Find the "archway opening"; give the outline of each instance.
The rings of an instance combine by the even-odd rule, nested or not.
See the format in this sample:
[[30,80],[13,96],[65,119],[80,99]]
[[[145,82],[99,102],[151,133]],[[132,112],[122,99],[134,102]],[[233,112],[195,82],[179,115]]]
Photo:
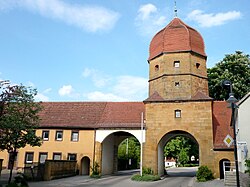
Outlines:
[[125,139],[119,144],[118,149],[118,171],[125,170],[139,169],[140,159],[140,142],[133,136],[132,136]]
[[84,156],[81,160],[81,174],[84,175],[89,175],[90,169],[90,158],[86,156]]
[[121,170],[127,170],[132,169],[138,166],[139,164],[137,166],[138,161],[140,158],[140,144],[136,137],[134,136],[128,132],[122,131],[118,131],[109,135],[103,140],[102,145],[102,175],[108,174],[112,174],[116,173]]
[[199,165],[199,145],[196,139],[190,133],[183,131],[171,131],[163,136],[158,145],[158,174],[161,175],[167,174],[169,176],[186,176],[190,177],[195,176],[197,169]]
[[227,159],[221,159],[219,162],[220,177],[220,179],[224,179],[224,177],[225,171],[229,171],[230,169],[230,161]]

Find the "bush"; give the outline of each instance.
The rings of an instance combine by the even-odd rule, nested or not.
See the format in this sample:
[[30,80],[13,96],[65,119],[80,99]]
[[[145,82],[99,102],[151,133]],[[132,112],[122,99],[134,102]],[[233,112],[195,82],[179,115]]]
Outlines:
[[246,159],[245,162],[245,166],[246,164],[247,170],[244,172],[249,173],[250,176],[250,159]]
[[139,174],[135,174],[137,175],[133,175],[131,179],[131,180],[138,181],[155,181],[160,180],[160,177],[157,175],[149,175],[145,174],[147,175],[142,175],[142,176]]
[[197,179],[199,182],[203,182],[214,179],[212,171],[206,166],[200,166],[198,169],[197,173],[196,174]]
[[151,168],[143,167],[142,171],[143,175],[153,175],[154,173],[152,169]]
[[101,167],[99,165],[96,161],[93,166],[94,167],[91,167],[92,172],[90,176],[90,177],[95,178],[100,178],[101,176],[100,177],[100,172],[99,168]]

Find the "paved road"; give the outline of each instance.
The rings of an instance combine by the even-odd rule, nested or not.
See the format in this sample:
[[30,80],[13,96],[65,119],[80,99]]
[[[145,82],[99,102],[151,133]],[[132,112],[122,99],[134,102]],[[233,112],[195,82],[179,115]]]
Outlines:
[[[222,180],[216,180],[208,182],[202,183],[196,183],[194,177],[197,168],[176,168],[174,169],[170,169],[167,171],[168,175],[167,177],[159,181],[151,182],[136,182],[131,180],[131,176],[135,173],[133,172],[122,172],[117,175],[108,176],[104,176],[100,179],[93,179],[87,176],[78,176],[60,179],[48,181],[34,182],[29,183],[30,187],[192,187],[220,187],[224,186]],[[8,175],[2,175],[0,178],[0,187],[2,182],[2,184],[6,184]]]

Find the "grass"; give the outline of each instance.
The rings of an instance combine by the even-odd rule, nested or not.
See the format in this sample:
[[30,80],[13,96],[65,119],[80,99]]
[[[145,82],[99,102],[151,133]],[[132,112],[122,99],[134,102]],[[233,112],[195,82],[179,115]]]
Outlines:
[[162,179],[157,175],[155,175],[145,174],[141,176],[140,174],[135,174],[137,175],[133,175],[131,179],[131,180],[136,181],[156,181]]

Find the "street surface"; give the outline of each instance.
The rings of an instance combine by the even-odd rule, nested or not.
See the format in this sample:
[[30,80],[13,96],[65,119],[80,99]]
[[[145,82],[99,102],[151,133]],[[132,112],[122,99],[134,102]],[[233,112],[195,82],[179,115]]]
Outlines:
[[151,182],[141,182],[133,181],[132,182],[131,177],[134,173],[128,172],[123,172],[116,175],[106,176],[103,177],[99,179],[92,179],[87,176],[78,176],[67,178],[54,180],[50,181],[34,182],[29,183],[30,187],[100,187],[155,187],[186,187],[190,186],[191,187],[193,183],[193,176],[194,176],[197,169],[198,168],[175,168],[173,169],[169,169],[167,173],[168,173],[168,176],[159,181]]

